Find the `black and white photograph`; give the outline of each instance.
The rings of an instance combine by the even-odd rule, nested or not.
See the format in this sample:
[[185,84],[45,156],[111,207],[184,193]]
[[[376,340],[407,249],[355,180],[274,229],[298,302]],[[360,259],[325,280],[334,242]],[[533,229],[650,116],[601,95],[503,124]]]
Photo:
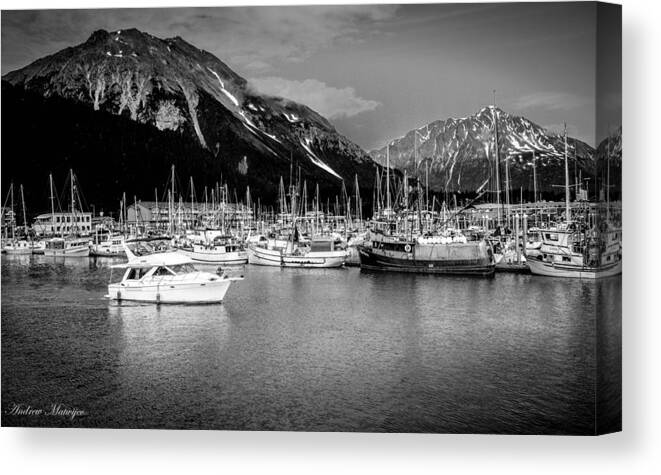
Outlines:
[[622,197],[622,6],[598,2],[514,2],[55,9],[1,10],[1,132],[1,426],[34,428],[462,434],[602,435],[622,431],[622,268],[624,259]]

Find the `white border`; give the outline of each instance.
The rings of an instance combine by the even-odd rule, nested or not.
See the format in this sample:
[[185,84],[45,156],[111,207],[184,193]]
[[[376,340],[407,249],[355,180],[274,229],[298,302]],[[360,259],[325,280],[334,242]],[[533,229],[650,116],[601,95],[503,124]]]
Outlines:
[[[661,212],[653,198],[658,201],[661,179],[659,141],[661,137],[659,84],[660,10],[656,1],[624,0],[624,50],[624,197],[625,241],[623,342],[624,346],[624,433],[599,438],[581,437],[408,435],[237,432],[39,429],[0,429],[0,458],[5,473],[152,473],[167,474],[194,473],[201,469],[222,473],[325,473],[352,472],[407,473],[423,472],[508,474],[598,472],[604,474],[651,473],[660,467],[659,407],[661,403],[658,366],[661,334],[658,307],[660,262],[659,223]],[[137,6],[181,6],[184,1],[61,1],[1,0],[1,9],[106,7]],[[199,0],[193,3],[200,6],[323,3],[345,3],[349,2],[253,1],[224,2]]]

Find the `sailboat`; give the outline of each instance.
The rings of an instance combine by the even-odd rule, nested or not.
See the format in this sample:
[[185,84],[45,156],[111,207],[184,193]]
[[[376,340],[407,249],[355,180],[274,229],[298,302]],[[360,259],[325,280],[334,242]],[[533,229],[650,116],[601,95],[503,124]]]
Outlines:
[[[54,237],[46,241],[46,246],[44,252],[44,256],[67,257],[88,257],[90,252],[90,238],[78,237],[75,233],[78,227],[77,223],[80,218],[77,214],[75,201],[76,193],[75,177],[72,170],[70,171],[71,191],[71,216],[72,224],[70,228],[70,234],[65,236],[63,230],[60,237]],[[52,175],[50,175],[51,207],[52,213],[53,229],[55,229],[55,216],[54,205],[53,182]]]
[[606,210],[606,220],[599,217],[594,225],[590,226],[586,223],[572,220],[569,202],[570,198],[566,126],[565,129],[565,222],[542,232],[542,242],[539,255],[527,261],[532,273],[538,275],[587,279],[597,279],[617,275],[622,272],[622,251],[621,242],[622,234],[621,229],[614,226],[610,222],[609,201]]
[[16,237],[16,216],[14,212],[14,186],[12,182],[10,186],[12,219],[11,228],[11,238],[2,249],[9,255],[30,255],[32,252],[32,247],[31,243],[28,239],[28,227],[26,217],[25,204],[22,185],[20,185],[20,191],[22,203],[24,230],[25,239],[20,239]]

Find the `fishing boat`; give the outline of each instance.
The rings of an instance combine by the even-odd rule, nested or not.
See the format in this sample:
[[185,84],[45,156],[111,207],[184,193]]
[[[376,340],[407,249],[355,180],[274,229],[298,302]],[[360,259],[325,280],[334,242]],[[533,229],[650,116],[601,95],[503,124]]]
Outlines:
[[248,255],[242,244],[238,243],[235,239],[230,236],[218,236],[211,241],[195,242],[182,245],[177,248],[180,253],[188,257],[194,262],[209,264],[240,265],[248,263]]
[[411,239],[403,236],[387,235],[377,229],[368,232],[365,243],[359,247],[361,269],[372,270],[432,274],[488,276],[493,276],[495,269],[495,262],[491,246],[485,240],[477,241],[467,241],[465,237],[460,235],[430,238],[423,237]]
[[249,263],[257,265],[285,267],[314,268],[335,268],[343,266],[347,257],[347,253],[334,238],[322,237],[313,237],[307,244],[300,244],[294,240],[290,241],[283,247],[270,246],[266,244],[250,244],[247,249]]
[[129,301],[159,303],[174,303],[197,304],[220,303],[224,300],[226,293],[233,282],[244,279],[241,277],[230,277],[226,274],[219,275],[214,273],[197,271],[189,258],[177,252],[166,252],[137,256],[126,246],[125,251],[129,259],[129,263],[113,265],[111,269],[123,269],[122,279],[118,282],[109,284],[107,298],[118,301]]
[[602,221],[599,229],[582,230],[580,225],[571,222],[561,224],[542,233],[542,244],[540,250],[540,255],[527,261],[532,273],[537,275],[586,279],[596,279],[619,275],[622,271],[621,229],[615,228]]
[[44,255],[54,257],[88,257],[90,254],[90,242],[89,238],[81,238],[69,237],[65,238],[59,237],[47,239],[44,251]]
[[570,194],[566,126],[565,129],[565,221],[554,227],[541,231],[542,241],[538,255],[527,262],[532,273],[538,275],[558,277],[588,279],[598,279],[617,275],[622,272],[622,248],[621,244],[622,234],[621,228],[613,226],[610,220],[610,204],[608,199],[604,217],[598,216],[598,220],[591,226],[586,222],[572,220],[570,204]]
[[125,256],[124,246],[123,248],[124,240],[123,235],[108,235],[104,240],[96,239],[95,243],[90,246],[90,256],[99,257],[121,257]]

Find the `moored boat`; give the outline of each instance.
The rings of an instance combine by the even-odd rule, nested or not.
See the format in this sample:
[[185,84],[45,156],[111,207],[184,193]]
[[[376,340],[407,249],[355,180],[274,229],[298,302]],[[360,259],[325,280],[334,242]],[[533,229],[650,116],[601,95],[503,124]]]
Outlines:
[[123,248],[124,238],[120,235],[110,235],[105,239],[95,243],[90,246],[90,256],[99,257],[121,257],[125,256],[124,246]]
[[178,247],[178,252],[188,257],[194,262],[208,264],[241,265],[248,263],[248,254],[242,245],[230,237],[224,236],[218,236],[213,241],[200,243],[192,243]]
[[583,230],[575,223],[564,223],[554,228],[546,230],[542,233],[542,244],[540,250],[540,255],[527,261],[532,273],[538,275],[558,277],[588,279],[596,279],[619,275],[622,271],[621,230],[610,226],[603,222],[601,229]]
[[28,255],[32,254],[32,247],[30,242],[26,240],[20,239],[15,239],[8,242],[3,246],[3,250],[6,254],[11,255]]
[[81,238],[71,237],[67,238],[57,237],[46,241],[44,252],[44,256],[59,257],[88,257],[90,253],[90,242],[89,238]]
[[491,246],[485,241],[468,241],[464,238],[437,239],[410,239],[400,236],[389,236],[377,231],[370,231],[364,244],[359,247],[361,269],[372,270],[432,274],[493,276],[495,269],[495,262]]
[[316,237],[311,239],[309,243],[301,245],[295,242],[289,242],[285,247],[250,244],[247,248],[249,263],[257,265],[287,267],[314,268],[333,268],[342,267],[346,259],[347,253],[344,249],[339,249],[334,239]]

